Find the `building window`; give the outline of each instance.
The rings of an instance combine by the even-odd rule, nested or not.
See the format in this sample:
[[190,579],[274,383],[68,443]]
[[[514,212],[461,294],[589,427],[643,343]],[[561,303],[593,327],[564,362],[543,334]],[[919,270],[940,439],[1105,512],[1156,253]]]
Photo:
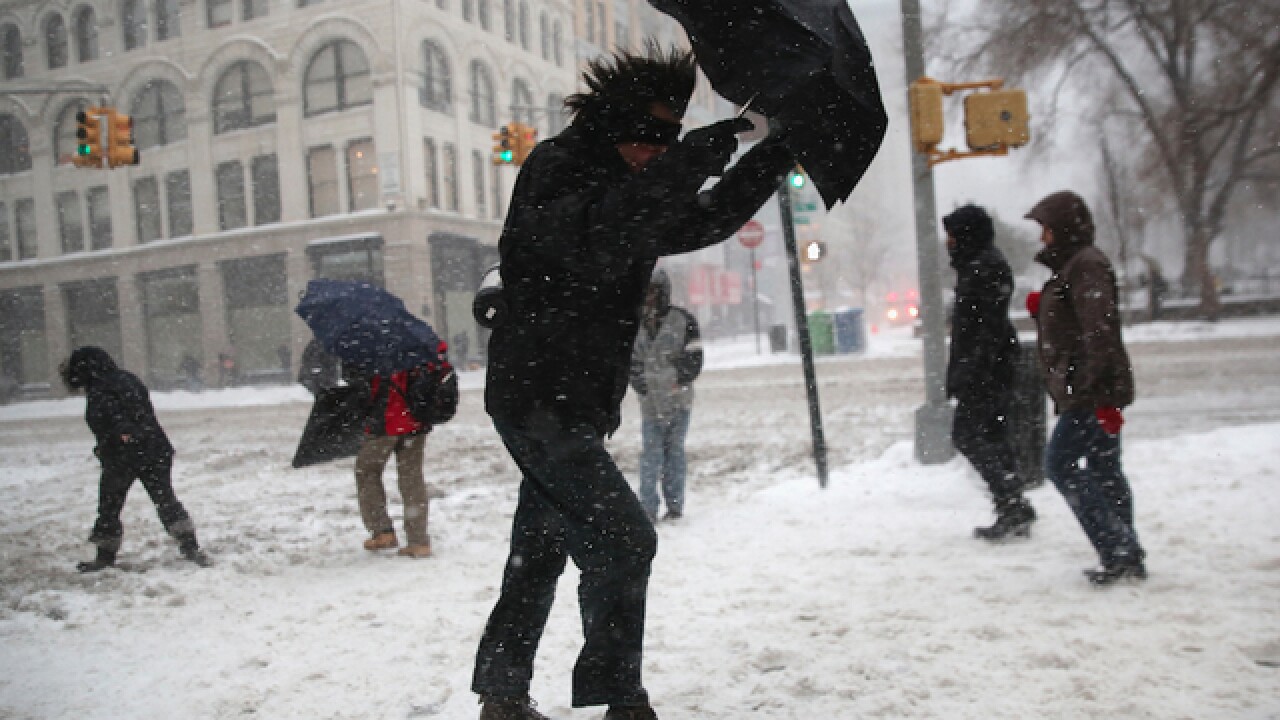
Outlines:
[[492,24],[490,0],[476,0],[478,21],[482,29],[488,31],[492,29]]
[[67,66],[69,49],[68,36],[65,22],[61,15],[55,13],[50,15],[45,22],[45,37],[48,68],[53,69],[61,68]]
[[219,164],[216,169],[216,188],[219,211],[219,228],[223,231],[244,227],[248,224],[243,169],[239,161],[234,161]]
[[145,45],[147,32],[146,8],[142,0],[124,0],[121,11],[121,25],[125,51],[139,48]]
[[556,66],[563,66],[563,26],[561,20],[555,20],[552,39],[552,49]]
[[595,4],[594,0],[586,0],[585,5],[585,14],[584,25],[586,40],[589,43],[596,43],[595,30]]
[[9,219],[6,205],[0,201],[0,262],[10,262],[13,258],[13,252],[9,227]]
[[628,25],[618,21],[615,25],[615,40],[614,45],[616,49],[626,51],[629,46],[629,32]]
[[159,42],[181,36],[181,10],[179,6],[179,0],[156,0],[155,6],[156,22],[156,37]]
[[494,85],[488,68],[481,62],[477,60],[471,63],[471,103],[470,120],[474,123],[489,127],[497,127],[495,106]]
[[472,22],[474,19],[474,0],[461,0],[461,7],[463,19],[468,22]]
[[534,105],[533,97],[528,85],[523,79],[518,78],[513,81],[512,94],[511,117],[517,121],[528,125],[536,128],[536,109]]
[[227,26],[231,24],[233,17],[233,5],[232,0],[206,0],[207,24],[208,28],[217,28]]
[[434,140],[427,137],[424,141],[424,155],[425,199],[428,207],[435,209],[440,208],[440,192],[438,174],[438,161],[436,144]]
[[540,39],[540,46],[541,56],[543,60],[551,60],[551,54],[550,21],[544,12],[539,15]]
[[340,202],[335,150],[330,146],[312,147],[308,153],[308,176],[310,187],[310,208],[312,217],[322,217],[340,212]]
[[89,239],[90,249],[95,251],[110,248],[113,244],[113,228],[111,219],[109,197],[107,186],[98,186],[88,189],[86,195],[89,225]]
[[451,73],[447,58],[440,46],[431,41],[423,41],[422,46],[423,76],[423,84],[420,90],[420,102],[422,106],[444,113],[451,112],[452,94]]
[[266,72],[259,64],[249,61],[239,61],[232,65],[221,77],[215,87],[213,114],[215,134],[272,123],[276,121],[276,105],[271,81]]
[[153,388],[166,389],[176,387],[192,378],[184,377],[184,366],[202,367],[203,363],[202,332],[197,274],[194,267],[185,267],[140,275],[138,279],[146,330],[149,379]]
[[269,13],[269,0],[243,0],[242,13],[242,17],[244,21],[250,21],[259,18],[266,17]]
[[314,275],[321,278],[359,282],[365,282],[382,287],[385,283],[385,263],[383,255],[383,242],[381,236],[371,235],[340,242],[332,242],[310,247],[307,249],[312,262]]
[[27,171],[32,168],[32,161],[30,153],[29,138],[24,125],[13,116],[5,114],[0,116],[0,175],[12,174]]
[[458,155],[456,146],[450,143],[445,143],[444,147],[442,173],[445,198],[445,209],[455,213],[460,211],[460,193],[458,171]]
[[607,45],[607,16],[604,2],[601,0],[596,3],[597,36],[601,46]]
[[74,16],[74,26],[75,38],[79,62],[83,63],[97,59],[99,55],[99,39],[95,16],[93,8],[88,6],[83,6],[77,10]]
[[39,255],[39,245],[34,200],[30,198],[25,198],[15,201],[15,231],[19,260],[35,258]]
[[482,166],[487,166],[489,169],[489,173],[491,197],[492,217],[496,219],[502,218],[502,189],[500,167],[489,163],[483,163],[482,157]]
[[336,40],[321,48],[313,58],[306,71],[304,86],[305,115],[309,116],[352,108],[370,103],[372,97],[369,65],[363,52],[354,42],[347,40]]
[[64,254],[82,252],[85,246],[79,196],[74,190],[57,194],[56,201],[62,252]]
[[74,157],[75,150],[78,140],[76,134],[78,127],[76,115],[87,106],[87,102],[83,100],[74,100],[67,104],[59,114],[55,123],[53,142],[54,159],[57,164],[71,163]]
[[253,157],[251,164],[251,175],[253,190],[254,224],[261,225],[279,222],[281,217],[281,206],[277,156],[272,154]]
[[529,9],[526,2],[521,1],[519,6],[518,19],[518,30],[520,46],[527,52],[531,49]]
[[24,68],[21,36],[17,26],[8,24],[0,28],[0,41],[3,45],[2,49],[3,57],[3,71],[5,79],[13,79],[22,77],[24,73]]
[[347,176],[351,211],[353,212],[377,207],[379,200],[379,185],[378,170],[373,142],[370,138],[351,141],[348,145],[346,154]]
[[515,0],[503,0],[504,32],[504,37],[506,41],[515,43],[517,35]]
[[121,357],[122,349],[118,296],[115,278],[70,283],[63,286],[70,346],[74,348],[89,345],[101,347],[115,358]]
[[558,134],[565,128],[566,122],[564,99],[561,95],[553,93],[548,96],[547,107],[547,122],[549,135],[553,136]]
[[45,327],[44,289],[38,286],[0,291],[0,374],[9,377],[20,386],[34,385],[48,381],[48,351]]
[[485,159],[481,151],[473,151],[472,165],[473,169],[473,187],[477,218],[485,218],[488,213],[487,195],[488,191],[485,173]]
[[169,172],[166,177],[166,191],[169,219],[169,238],[190,236],[193,232],[193,218],[189,171],[185,170]]
[[285,256],[281,254],[231,260],[221,263],[228,335],[242,379],[248,382],[270,380],[289,381],[289,367],[284,367],[291,336],[291,312],[288,293]]
[[136,95],[131,107],[134,125],[134,144],[140,150],[163,145],[187,139],[187,127],[185,119],[185,106],[181,93],[172,83],[164,80],[154,80],[149,83]]
[[135,179],[133,188],[134,198],[135,219],[137,228],[137,240],[139,244],[155,241],[161,237],[162,221],[158,184],[154,176]]

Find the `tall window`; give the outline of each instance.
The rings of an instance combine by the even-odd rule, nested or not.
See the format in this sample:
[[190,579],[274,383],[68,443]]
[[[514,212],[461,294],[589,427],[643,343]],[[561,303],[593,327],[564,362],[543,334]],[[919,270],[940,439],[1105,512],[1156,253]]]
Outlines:
[[169,238],[190,236],[193,232],[193,218],[189,171],[185,170],[169,172],[166,177],[166,191],[169,220]]
[[479,151],[472,151],[473,187],[477,218],[484,218],[488,213],[487,195],[488,191],[485,175],[485,156]]
[[99,250],[110,248],[113,243],[113,228],[111,219],[108,190],[106,186],[98,186],[88,189],[86,197],[87,201],[89,225],[89,243],[92,250]]
[[482,157],[482,165],[489,167],[489,174],[491,197],[492,217],[497,219],[502,217],[502,189],[500,167],[489,163],[483,163]]
[[310,207],[312,217],[322,217],[340,212],[340,202],[335,150],[331,146],[313,147],[307,153]]
[[474,0],[461,0],[461,7],[463,19],[468,22],[472,22],[474,19]]
[[156,39],[161,41],[181,36],[181,28],[179,0],[156,0],[155,5],[156,29]]
[[458,155],[456,146],[451,143],[445,143],[443,150],[443,156],[442,177],[444,186],[445,204],[445,209],[452,212],[460,212],[458,165]]
[[14,226],[19,258],[23,260],[38,257],[38,235],[34,200],[30,198],[24,198],[15,201],[15,211]]
[[62,16],[54,13],[47,18],[45,24],[45,39],[48,65],[49,69],[55,69],[65,67],[68,61],[69,45],[66,24]]
[[451,74],[447,58],[439,45],[429,40],[422,43],[423,76],[423,84],[420,90],[420,102],[423,106],[446,114],[451,111],[452,95]]
[[424,154],[425,198],[428,207],[436,209],[440,208],[440,192],[438,174],[438,161],[436,144],[432,138],[424,138]]
[[272,154],[253,157],[251,167],[251,177],[253,189],[254,224],[261,225],[279,222],[281,217],[281,206],[277,156]]
[[85,246],[80,204],[78,195],[74,190],[57,194],[56,202],[62,251],[64,254],[84,251]]
[[379,180],[373,141],[369,139],[352,140],[347,146],[346,160],[351,211],[358,211],[377,207],[379,200]]
[[596,7],[597,35],[599,42],[603,47],[607,42],[607,17],[605,7],[603,0],[597,0]]
[[503,0],[504,32],[504,36],[506,41],[514,43],[517,37],[517,20],[516,15],[515,0]]
[[471,103],[470,120],[477,124],[489,127],[497,127],[495,106],[494,87],[489,70],[481,61],[476,60],[471,63]]
[[257,18],[266,17],[269,13],[269,0],[243,0],[242,17],[244,21],[249,21]]
[[521,77],[513,80],[512,95],[511,116],[517,121],[532,126],[536,126],[536,115],[533,97],[527,83]]
[[162,221],[158,184],[155,177],[144,177],[134,180],[134,198],[135,220],[137,228],[137,239],[140,244],[154,241],[161,237]]
[[490,0],[476,0],[478,21],[481,27],[486,31],[491,30],[492,23],[491,14]]
[[125,50],[133,50],[141,47],[146,43],[147,27],[147,17],[145,3],[141,0],[124,0],[121,10],[121,26]]
[[518,17],[519,29],[519,42],[522,48],[527,51],[531,49],[529,9],[527,3],[521,0],[519,7]]
[[134,124],[134,143],[139,150],[168,144],[187,139],[187,125],[185,117],[185,107],[181,92],[171,83],[164,80],[152,80],[135,97],[132,107],[132,113]]
[[87,62],[97,59],[99,55],[99,39],[95,16],[93,8],[89,6],[83,6],[76,11],[74,18],[74,26],[75,40],[79,63]]
[[539,19],[540,37],[540,48],[542,60],[551,60],[551,49],[550,22],[545,13],[540,13]]
[[247,226],[247,206],[245,192],[243,169],[239,161],[233,161],[219,164],[216,169],[216,185],[219,213],[219,228],[224,231]]
[[56,163],[70,163],[75,151],[78,140],[76,134],[78,127],[75,115],[87,106],[87,102],[83,100],[74,100],[66,105],[59,114],[55,123],[53,142],[54,157]]
[[6,205],[0,201],[0,262],[10,262],[13,258],[13,254],[9,229],[9,219]]
[[21,36],[17,26],[10,24],[6,24],[0,30],[0,43],[2,43],[3,63],[3,75],[5,79],[13,79],[23,77],[24,71]]
[[547,119],[548,131],[550,135],[555,135],[561,132],[565,128],[566,122],[564,99],[560,94],[553,93],[548,96],[547,105]]
[[220,133],[272,123],[276,121],[276,107],[271,80],[264,69],[257,63],[242,60],[229,67],[216,84],[214,95],[214,133]]
[[207,24],[208,28],[216,28],[230,25],[232,21],[234,10],[232,0],[206,0]]
[[355,43],[348,40],[336,40],[324,46],[316,53],[306,71],[304,86],[305,115],[311,116],[328,112],[344,110],[354,107],[369,104],[372,97],[369,65],[363,52]]
[[554,61],[557,66],[563,66],[563,26],[561,20],[555,20],[552,38],[552,49],[554,57]]
[[0,175],[11,174],[30,170],[32,166],[28,134],[23,124],[11,115],[0,115]]
[[592,43],[596,43],[595,30],[595,4],[594,0],[586,0],[585,5],[585,12],[584,25],[586,41]]
[[101,279],[76,282],[63,285],[68,331],[71,347],[90,345],[101,347],[114,357],[120,357],[122,346],[118,292],[115,278]]

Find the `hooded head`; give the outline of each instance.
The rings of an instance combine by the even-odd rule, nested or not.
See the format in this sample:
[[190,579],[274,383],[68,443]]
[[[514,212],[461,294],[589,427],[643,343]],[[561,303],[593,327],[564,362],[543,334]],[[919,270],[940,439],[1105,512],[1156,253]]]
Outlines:
[[992,245],[994,241],[994,230],[993,221],[984,209],[972,203],[959,208],[944,218],[942,222],[949,236],[955,240],[954,247],[949,244],[949,249],[953,256],[963,256],[974,253]]
[[1036,221],[1053,234],[1053,248],[1061,249],[1094,244],[1095,226],[1090,212],[1084,200],[1078,195],[1069,191],[1060,191],[1044,198],[1031,209],[1025,217]]
[[[600,135],[611,144],[631,142],[659,145],[671,145],[679,137],[680,123],[693,92],[696,79],[696,67],[692,53],[671,48],[664,50],[651,40],[642,55],[621,52],[590,61],[582,77],[589,91],[572,95],[566,99],[565,105],[592,133]],[[655,117],[653,109],[656,104],[666,108],[677,121],[666,120]]]
[[109,354],[101,348],[93,346],[84,346],[73,351],[69,359],[61,365],[59,369],[63,380],[67,387],[73,390],[79,390],[87,388],[91,383],[117,371],[117,367]]
[[660,317],[666,315],[670,308],[671,288],[671,281],[665,270],[659,268],[652,274],[646,297],[646,311]]

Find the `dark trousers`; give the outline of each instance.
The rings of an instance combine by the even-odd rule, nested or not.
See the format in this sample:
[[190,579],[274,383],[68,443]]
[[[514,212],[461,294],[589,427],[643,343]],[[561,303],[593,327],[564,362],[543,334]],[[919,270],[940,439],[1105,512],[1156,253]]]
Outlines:
[[970,462],[986,483],[997,506],[1007,503],[1021,496],[1021,484],[1016,474],[1014,451],[1008,435],[1008,399],[1002,396],[978,398],[960,398],[954,414],[952,436],[953,445]]
[[1092,410],[1070,410],[1061,414],[1048,443],[1045,460],[1046,473],[1068,503],[1104,565],[1134,560],[1141,561],[1144,556],[1134,525],[1133,499],[1130,487],[1121,467],[1121,438],[1107,434],[1098,422]]
[[512,529],[510,555],[505,569],[501,593],[489,619],[478,650],[472,688],[477,694],[504,697],[527,695],[536,651],[554,599],[557,582],[571,556],[580,571],[579,602],[585,641],[573,673],[572,702],[575,707],[598,705],[642,705],[648,702],[641,675],[646,596],[651,563],[656,550],[656,534],[638,499],[606,450],[597,431],[584,424],[566,427],[536,437],[525,430],[502,422],[494,424],[523,475]]
[[141,463],[133,463],[118,461],[103,461],[100,481],[98,514],[89,541],[103,549],[115,552],[121,547],[123,528],[120,518],[129,491],[135,479],[140,480],[155,506],[160,519],[167,532],[179,540],[194,539],[194,527],[185,509],[176,497],[171,480],[172,461],[167,457]]

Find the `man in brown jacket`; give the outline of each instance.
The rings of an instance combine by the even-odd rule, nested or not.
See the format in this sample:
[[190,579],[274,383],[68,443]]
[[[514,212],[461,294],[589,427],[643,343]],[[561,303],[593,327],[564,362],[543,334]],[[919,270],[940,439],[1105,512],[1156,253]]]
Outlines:
[[1068,503],[1100,557],[1100,567],[1085,571],[1090,581],[1099,585],[1145,578],[1144,553],[1134,527],[1132,493],[1121,466],[1120,429],[1124,421],[1120,410],[1135,399],[1132,367],[1122,340],[1115,274],[1106,256],[1094,244],[1094,225],[1087,204],[1075,193],[1064,191],[1046,196],[1025,216],[1041,224],[1043,249],[1035,258],[1053,272],[1041,292],[1028,295],[1028,309],[1037,320],[1039,352],[1043,374],[1059,418],[1046,449],[1045,471]]

